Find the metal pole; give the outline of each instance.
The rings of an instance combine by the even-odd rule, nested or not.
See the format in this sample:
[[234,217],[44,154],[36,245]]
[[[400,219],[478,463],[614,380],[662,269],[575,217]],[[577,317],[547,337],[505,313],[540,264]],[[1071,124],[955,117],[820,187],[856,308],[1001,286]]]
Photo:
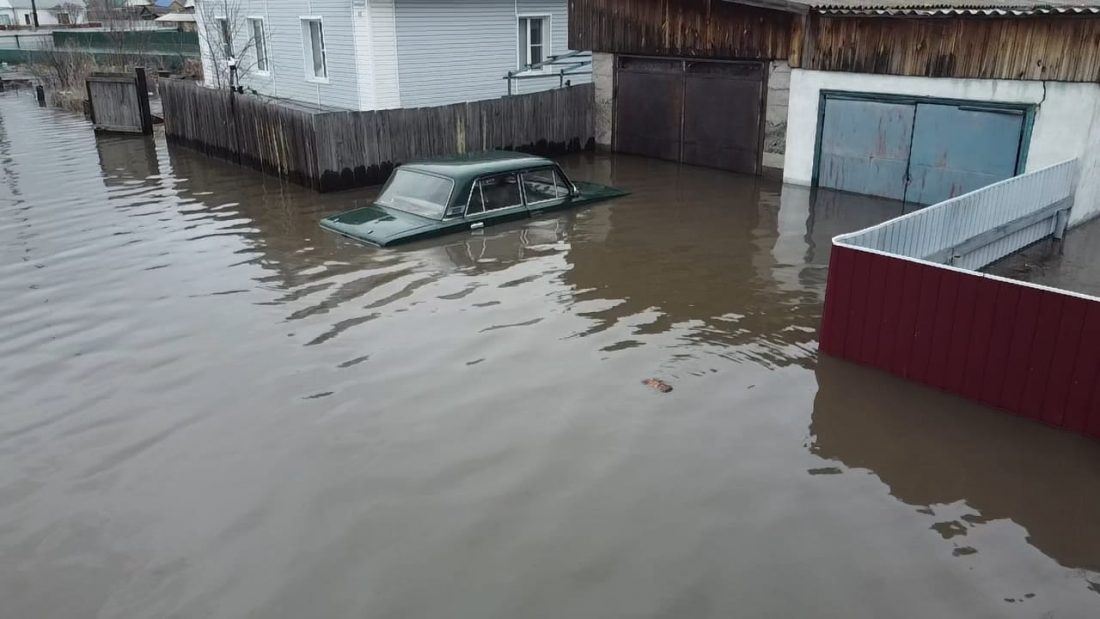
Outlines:
[[33,18],[33,23],[34,29],[38,29],[40,24],[39,23],[39,19],[35,0],[31,0],[31,7]]

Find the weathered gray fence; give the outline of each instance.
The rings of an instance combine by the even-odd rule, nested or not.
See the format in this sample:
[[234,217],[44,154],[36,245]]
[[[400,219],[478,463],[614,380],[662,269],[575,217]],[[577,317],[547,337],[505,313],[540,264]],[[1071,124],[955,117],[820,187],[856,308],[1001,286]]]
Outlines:
[[148,97],[146,76],[144,68],[136,68],[134,75],[95,73],[86,79],[90,117],[97,130],[116,132],[152,134],[152,120]]
[[546,155],[574,152],[594,147],[592,84],[489,100],[435,107],[356,112],[316,112],[289,103],[209,89],[188,82],[162,80],[160,90],[167,138],[214,156],[236,162],[324,192],[382,183],[395,165],[415,159],[494,149],[511,149]]
[[1060,237],[1065,228],[1075,193],[1078,164],[1076,159],[1004,180],[864,230],[836,237],[834,244],[881,251],[892,255],[923,260],[976,270],[1048,236]]

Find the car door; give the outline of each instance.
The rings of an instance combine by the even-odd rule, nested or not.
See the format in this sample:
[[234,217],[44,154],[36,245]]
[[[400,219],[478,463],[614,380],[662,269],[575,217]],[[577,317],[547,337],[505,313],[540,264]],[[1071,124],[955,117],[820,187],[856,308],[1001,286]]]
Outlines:
[[503,221],[525,217],[529,214],[524,203],[518,174],[513,173],[491,175],[479,178],[472,187],[465,214],[465,221],[472,230]]
[[556,167],[547,167],[524,171],[521,175],[521,183],[527,208],[532,214],[563,207],[568,206],[572,198],[572,185]]

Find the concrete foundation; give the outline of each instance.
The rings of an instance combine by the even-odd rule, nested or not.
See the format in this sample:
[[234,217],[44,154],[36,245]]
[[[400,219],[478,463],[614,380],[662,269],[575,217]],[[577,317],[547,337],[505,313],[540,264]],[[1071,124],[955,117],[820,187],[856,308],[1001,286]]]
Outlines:
[[595,138],[597,149],[611,150],[613,131],[614,73],[615,55],[610,53],[592,52],[592,77],[595,87]]
[[762,164],[766,169],[780,170],[784,167],[784,163],[791,70],[787,61],[770,61],[768,68],[763,151]]

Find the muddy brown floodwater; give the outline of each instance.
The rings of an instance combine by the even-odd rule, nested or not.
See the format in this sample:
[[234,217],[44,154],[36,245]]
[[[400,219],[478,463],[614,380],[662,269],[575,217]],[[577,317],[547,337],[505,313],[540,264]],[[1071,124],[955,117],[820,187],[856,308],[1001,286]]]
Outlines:
[[[895,215],[898,205],[789,187],[765,180],[629,157],[577,156],[562,161],[570,174],[630,189],[633,195],[608,204],[393,250],[365,248],[319,230],[317,219],[370,197],[370,191],[321,196],[145,138],[96,137],[84,121],[9,92],[0,101],[0,618],[242,618],[1039,617],[1096,617],[1100,607],[1100,444],[985,409],[866,369],[818,356],[816,341],[831,236]],[[665,395],[639,383],[651,376],[675,387]]]

